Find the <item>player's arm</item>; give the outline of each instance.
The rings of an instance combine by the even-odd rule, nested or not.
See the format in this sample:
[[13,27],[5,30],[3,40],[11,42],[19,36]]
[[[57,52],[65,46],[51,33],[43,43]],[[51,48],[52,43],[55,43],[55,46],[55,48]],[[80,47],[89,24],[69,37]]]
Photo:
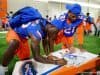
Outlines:
[[50,54],[49,53],[49,47],[48,40],[48,36],[46,35],[47,36],[43,38],[42,41],[43,48],[46,55]]
[[49,60],[45,57],[43,57],[40,53],[40,40],[39,40],[35,38],[31,35],[30,37],[31,39],[31,47],[33,56],[35,60],[39,62],[52,64],[65,65],[66,63],[66,61],[62,59],[61,59],[57,61],[53,60]]
[[58,29],[54,26],[50,24],[48,24],[46,28],[47,29],[48,37],[49,49],[49,53],[54,52],[54,41],[57,35],[58,31]]
[[49,60],[49,62],[47,58],[42,56],[40,53],[40,40],[36,38],[33,38],[35,37],[31,35],[30,39],[31,37],[31,48],[33,56],[35,60],[43,63],[54,63],[54,61]]

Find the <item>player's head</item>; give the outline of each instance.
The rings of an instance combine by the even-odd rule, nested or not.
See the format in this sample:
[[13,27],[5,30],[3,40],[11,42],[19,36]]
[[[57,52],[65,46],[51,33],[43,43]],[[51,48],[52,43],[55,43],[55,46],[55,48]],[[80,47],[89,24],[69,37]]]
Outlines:
[[72,22],[76,20],[80,14],[81,12],[81,6],[78,4],[73,4],[71,5],[67,4],[66,7],[67,10],[68,8],[68,17]]
[[90,14],[91,13],[87,12],[86,15],[89,16]]

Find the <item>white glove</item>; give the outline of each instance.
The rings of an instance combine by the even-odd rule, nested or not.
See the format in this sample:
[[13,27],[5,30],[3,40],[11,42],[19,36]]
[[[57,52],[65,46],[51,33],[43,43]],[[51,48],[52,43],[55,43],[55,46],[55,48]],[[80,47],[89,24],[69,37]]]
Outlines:
[[5,71],[6,72],[8,68],[6,67],[2,67],[4,66],[0,65],[0,75],[5,75]]

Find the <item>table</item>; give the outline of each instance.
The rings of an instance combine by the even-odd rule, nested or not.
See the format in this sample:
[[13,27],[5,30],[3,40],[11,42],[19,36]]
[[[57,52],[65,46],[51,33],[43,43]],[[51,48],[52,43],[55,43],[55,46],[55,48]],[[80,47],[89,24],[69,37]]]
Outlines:
[[[63,50],[59,50],[51,54],[54,56],[56,56],[60,58],[64,58],[64,59],[68,60],[68,64],[67,64],[63,66],[56,65],[50,64],[45,64],[38,62],[33,59],[22,61],[18,61],[16,64],[12,75],[21,75],[19,71],[20,71],[20,69],[24,62],[25,63],[27,61],[32,61],[35,69],[37,70],[37,75],[76,75],[83,72],[88,71],[94,72],[96,71],[96,67],[99,66],[100,68],[100,57],[98,57],[98,55],[90,53],[91,52],[86,52],[82,53],[78,50],[80,49],[77,49],[76,53],[68,54],[70,53],[65,54],[67,53]],[[72,57],[73,55],[75,59],[71,59]],[[70,55],[71,57],[71,58],[69,57]],[[77,60],[76,58],[77,56]],[[99,73],[98,75],[100,75]]]
[[[98,65],[100,68],[100,64],[98,64],[96,64],[98,60],[100,63],[100,57],[97,57],[93,59],[82,65],[77,67],[73,66],[67,67],[66,65],[61,67],[61,68],[58,69],[50,73],[50,75],[75,75],[79,73],[83,72],[87,70],[95,71],[97,66]],[[100,74],[99,73],[99,75],[100,75]]]

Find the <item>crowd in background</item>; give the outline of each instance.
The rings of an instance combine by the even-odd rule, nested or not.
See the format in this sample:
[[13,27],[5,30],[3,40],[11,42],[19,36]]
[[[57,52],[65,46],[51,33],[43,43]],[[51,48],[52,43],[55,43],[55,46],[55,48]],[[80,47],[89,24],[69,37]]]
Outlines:
[[11,10],[10,12],[5,15],[4,17],[0,18],[0,31],[7,31],[8,30],[10,26],[9,27],[9,22],[8,22],[11,17],[12,17],[13,13]]

